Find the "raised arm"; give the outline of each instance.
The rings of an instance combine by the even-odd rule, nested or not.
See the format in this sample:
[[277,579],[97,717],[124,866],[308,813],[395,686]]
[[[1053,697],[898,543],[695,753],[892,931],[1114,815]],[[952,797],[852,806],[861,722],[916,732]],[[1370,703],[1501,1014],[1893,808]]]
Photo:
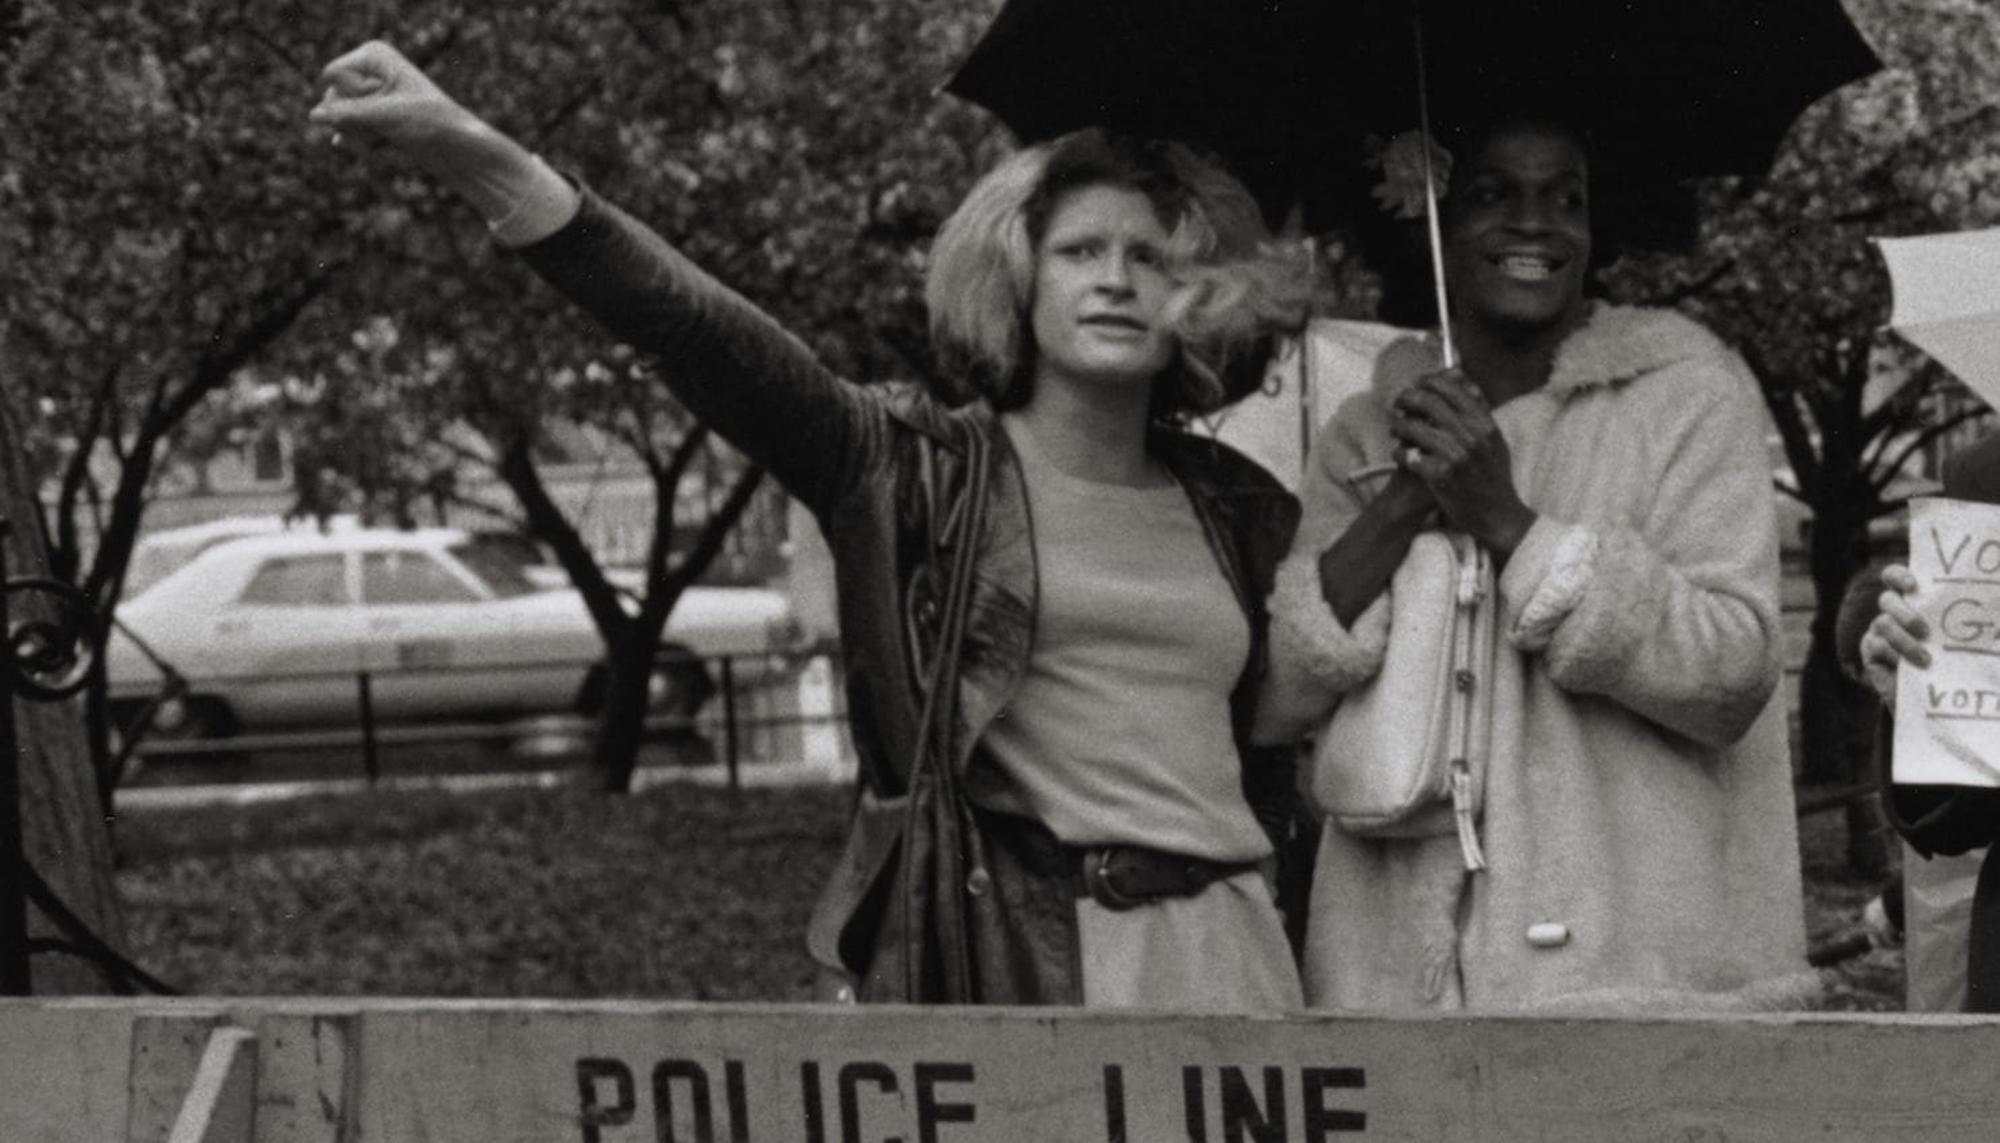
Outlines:
[[455,101],[390,44],[371,41],[331,62],[323,71],[324,94],[310,119],[335,130],[382,140],[406,162],[437,179],[481,213],[502,243],[517,247],[538,272],[622,339],[659,358],[668,385],[697,417],[766,468],[809,507],[820,509],[880,454],[887,421],[880,401],[825,369],[802,343],[762,311],[711,277],[647,227],[560,175],[538,157]]

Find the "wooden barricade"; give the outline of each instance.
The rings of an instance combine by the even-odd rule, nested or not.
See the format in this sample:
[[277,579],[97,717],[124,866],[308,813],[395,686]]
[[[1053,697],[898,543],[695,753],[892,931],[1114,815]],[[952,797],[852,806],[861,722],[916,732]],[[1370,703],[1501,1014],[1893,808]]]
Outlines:
[[953,1143],[1051,1141],[1082,1143],[1330,1143],[1335,1140],[1756,1143],[1992,1140],[2000,1126],[2000,1021],[1967,1017],[1821,1016],[1642,1019],[1578,1016],[1257,1019],[1090,1012],[415,1000],[118,1000],[0,1001],[0,1138],[10,1143],[640,1143]]

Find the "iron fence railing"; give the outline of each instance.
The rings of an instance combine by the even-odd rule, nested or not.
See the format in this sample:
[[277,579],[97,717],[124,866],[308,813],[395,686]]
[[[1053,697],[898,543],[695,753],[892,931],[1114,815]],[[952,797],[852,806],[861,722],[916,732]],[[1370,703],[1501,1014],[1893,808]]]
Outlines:
[[[66,703],[83,691],[92,662],[89,633],[95,629],[94,612],[87,598],[75,587],[47,577],[8,575],[6,551],[12,521],[0,516],[0,692],[0,995],[23,996],[33,994],[32,956],[54,952],[91,962],[114,992],[129,994],[142,990],[165,994],[174,991],[110,946],[54,889],[30,861],[25,843],[20,764],[22,755],[15,699],[43,703]],[[29,908],[32,903],[58,935],[38,937],[30,933]],[[16,594],[31,602],[17,617],[13,606]]]
[[[141,759],[243,756],[285,750],[358,750],[362,772],[371,782],[383,776],[382,754],[387,748],[519,741],[530,736],[588,737],[595,720],[579,712],[541,711],[519,717],[444,720],[380,714],[379,689],[420,673],[412,670],[353,670],[289,674],[288,681],[351,687],[354,699],[352,723],[196,737],[161,738],[148,727],[158,704],[143,702],[136,723],[121,727],[128,755]],[[827,642],[749,653],[698,655],[677,651],[660,653],[654,665],[663,671],[696,663],[704,670],[715,691],[691,713],[657,713],[647,716],[643,727],[648,735],[696,734],[719,744],[731,786],[738,786],[744,758],[768,758],[782,748],[776,738],[788,728],[823,727],[844,735],[846,715],[837,644]],[[595,663],[578,659],[574,662],[439,665],[420,672],[426,678],[487,675],[510,669],[572,669],[580,681]],[[220,690],[264,679],[260,676],[210,676],[171,682],[179,701],[197,701]]]

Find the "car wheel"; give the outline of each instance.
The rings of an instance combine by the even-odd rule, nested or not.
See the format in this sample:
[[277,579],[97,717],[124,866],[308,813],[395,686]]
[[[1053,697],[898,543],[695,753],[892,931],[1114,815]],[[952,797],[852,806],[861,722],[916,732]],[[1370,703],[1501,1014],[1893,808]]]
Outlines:
[[[702,660],[684,657],[693,654],[685,648],[669,645],[662,648],[662,656],[668,660],[657,666],[649,686],[649,717],[671,716],[691,722],[718,690]],[[579,689],[575,703],[576,712],[585,716],[595,716],[604,702],[606,686],[606,671],[600,663],[589,669]]]
[[168,699],[156,706],[146,735],[154,740],[176,742],[193,742],[225,737],[236,731],[236,722],[226,703],[211,696],[190,695]]
[[692,654],[687,649],[679,647],[662,648],[671,659],[655,669],[650,694],[650,713],[656,716],[665,715],[691,723],[718,690],[704,662],[698,659],[678,657]]
[[602,664],[595,664],[588,669],[578,690],[573,706],[576,714],[586,717],[594,717],[603,704],[606,690],[606,671]]

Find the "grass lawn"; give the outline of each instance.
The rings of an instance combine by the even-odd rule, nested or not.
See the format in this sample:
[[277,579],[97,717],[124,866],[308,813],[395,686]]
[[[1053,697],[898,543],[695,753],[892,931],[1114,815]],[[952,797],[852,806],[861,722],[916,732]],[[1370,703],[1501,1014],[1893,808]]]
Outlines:
[[[117,836],[131,953],[138,962],[189,993],[226,995],[417,995],[471,997],[614,997],[746,1001],[800,1000],[810,996],[811,969],[800,939],[812,900],[842,838],[849,795],[842,789],[816,786],[731,792],[702,785],[672,784],[622,798],[575,790],[498,792],[473,795],[385,793],[208,809],[134,812],[120,819]],[[1878,885],[1840,874],[1840,814],[1810,816],[1800,825],[1809,890],[1807,925],[1816,944],[1848,933]],[[1902,1006],[1902,955],[1878,949],[1823,971],[1829,1009],[1897,1010]]]
[[358,795],[226,808],[141,812],[120,819],[117,836],[130,947],[136,960],[185,992],[230,995],[383,995],[667,998],[705,1000],[780,1000],[809,998],[812,977],[801,936],[816,890],[842,839],[849,795],[829,787],[739,792],[679,784],[624,798],[576,790]]

